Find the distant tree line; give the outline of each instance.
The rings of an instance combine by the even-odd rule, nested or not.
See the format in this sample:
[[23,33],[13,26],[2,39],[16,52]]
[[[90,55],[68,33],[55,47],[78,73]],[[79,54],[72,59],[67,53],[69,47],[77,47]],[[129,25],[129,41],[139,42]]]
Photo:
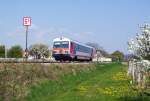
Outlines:
[[[90,46],[94,48],[95,48],[95,49],[99,56],[109,57],[110,56],[108,52],[104,49],[103,50],[103,46],[102,48],[98,43],[87,42],[89,43],[86,43],[86,45]],[[99,55],[99,53],[100,53],[100,54]]]
[[5,56],[5,46],[4,45],[0,45],[0,58],[4,58]]
[[[5,45],[0,45],[0,58],[5,58],[7,55],[7,58],[23,58],[25,53],[24,49],[19,45],[15,45],[8,49],[5,49]],[[31,56],[35,58],[36,59],[46,58],[49,57],[50,53],[50,51],[47,45],[43,44],[34,44],[30,46],[28,50],[29,57],[30,56]]]
[[49,57],[50,53],[50,51],[47,45],[43,44],[33,44],[35,45],[31,45],[29,48],[29,55],[33,56],[35,58],[33,59],[38,59],[45,58]]
[[111,56],[113,61],[121,62],[124,61],[125,58],[123,57],[125,57],[122,51],[121,53],[119,50],[115,51],[111,54]]
[[110,54],[105,50],[97,43],[93,43],[89,42],[85,44],[89,46],[90,46],[94,48],[95,48],[98,59],[100,57],[107,57],[112,58],[112,61],[121,62],[121,61],[125,61],[125,57],[124,53],[118,50],[115,51]]
[[[36,44],[30,45],[30,47],[28,49],[28,56],[30,56],[34,58],[35,59],[37,59],[46,58],[50,56],[51,52],[47,45],[39,43],[40,44]],[[108,57],[112,58],[113,61],[119,61],[117,62],[124,61],[124,57],[125,57],[123,53],[123,52],[118,51],[118,50],[113,52],[113,53],[110,54],[102,48],[99,44],[95,43],[94,43],[88,42],[90,43],[85,43],[88,45],[94,48],[95,48],[97,55],[97,57]],[[5,51],[5,47],[4,45],[0,45],[0,58],[5,58],[5,54],[6,56],[5,52],[7,51],[7,57],[10,58],[22,58],[26,56],[24,55],[25,53],[24,49],[19,45],[12,46],[12,47],[6,50]]]

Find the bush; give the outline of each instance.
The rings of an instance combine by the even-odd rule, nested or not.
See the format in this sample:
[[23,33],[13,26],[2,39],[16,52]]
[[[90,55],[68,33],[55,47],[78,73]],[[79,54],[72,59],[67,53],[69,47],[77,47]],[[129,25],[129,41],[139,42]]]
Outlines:
[[6,46],[2,45],[0,47],[0,58],[4,58],[5,56],[5,47]]
[[22,50],[21,46],[17,45],[16,46],[12,46],[9,50],[8,53],[8,57],[11,58],[22,58],[23,56],[23,48]]

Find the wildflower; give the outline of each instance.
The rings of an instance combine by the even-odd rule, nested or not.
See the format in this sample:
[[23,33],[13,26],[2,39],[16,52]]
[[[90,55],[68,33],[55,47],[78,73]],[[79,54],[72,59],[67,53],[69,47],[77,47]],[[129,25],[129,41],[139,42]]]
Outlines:
[[127,76],[125,72],[118,72],[117,74],[113,75],[112,79],[115,80],[128,80],[129,78]]

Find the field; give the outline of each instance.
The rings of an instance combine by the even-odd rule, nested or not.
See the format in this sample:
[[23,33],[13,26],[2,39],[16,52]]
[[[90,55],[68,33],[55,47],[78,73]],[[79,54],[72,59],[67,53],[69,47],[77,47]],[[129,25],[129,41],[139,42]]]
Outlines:
[[[72,101],[148,101],[150,100],[148,96],[143,95],[139,95],[138,91],[134,90],[133,89],[130,83],[130,79],[126,76],[127,66],[119,63],[113,63],[109,64],[97,64],[71,65],[53,65],[54,68],[50,67],[52,68],[49,70],[47,67],[46,71],[50,71],[51,71],[52,72],[47,72],[44,74],[42,73],[43,71],[39,69],[45,68],[42,64],[38,67],[40,65],[33,65],[32,63],[32,67],[35,66],[37,74],[41,72],[38,76],[34,76],[32,79],[32,84],[31,82],[29,86],[24,87],[26,92],[27,92],[25,97],[18,100],[21,101]],[[39,68],[42,66],[43,66],[42,68]]]
[[59,81],[50,81],[39,86],[35,86],[31,88],[31,95],[25,100],[28,101],[147,101],[149,100],[148,97],[144,96],[140,96],[137,92],[132,89],[130,83],[129,85],[129,80],[126,75],[127,65],[117,64],[119,63],[115,63],[111,64],[100,64],[96,65],[96,70],[87,72],[81,72],[76,75],[71,75],[73,74],[63,76]]

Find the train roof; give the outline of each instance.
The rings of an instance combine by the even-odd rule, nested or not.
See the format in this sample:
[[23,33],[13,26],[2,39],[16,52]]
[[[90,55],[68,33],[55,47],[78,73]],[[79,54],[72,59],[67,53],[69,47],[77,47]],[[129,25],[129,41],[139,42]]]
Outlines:
[[53,42],[58,41],[68,41],[76,43],[86,47],[93,48],[93,47],[87,45],[77,41],[69,39],[70,38],[62,37],[57,37],[59,38],[55,38],[53,41]]
[[55,38],[53,41],[53,42],[58,41],[72,41],[68,38],[62,37],[57,37],[59,38]]

